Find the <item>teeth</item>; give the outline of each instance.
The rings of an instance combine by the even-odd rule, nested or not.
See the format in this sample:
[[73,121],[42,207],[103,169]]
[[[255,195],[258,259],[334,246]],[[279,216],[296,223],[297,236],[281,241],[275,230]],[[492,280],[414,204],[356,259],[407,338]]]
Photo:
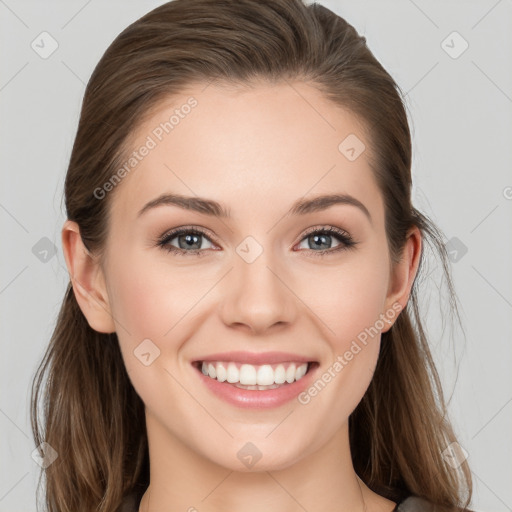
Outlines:
[[202,373],[221,382],[227,382],[236,385],[241,388],[248,389],[273,389],[279,385],[286,383],[291,383],[302,378],[306,374],[308,367],[308,363],[299,364],[293,363],[283,363],[275,365],[266,364],[262,365],[240,364],[232,362],[203,362],[201,369]]
[[216,372],[217,376],[216,377],[218,381],[223,382],[227,380],[227,371],[225,367],[222,363],[218,363],[216,367]]
[[276,384],[282,384],[285,382],[286,378],[286,372],[283,365],[279,365],[274,371],[274,380]]

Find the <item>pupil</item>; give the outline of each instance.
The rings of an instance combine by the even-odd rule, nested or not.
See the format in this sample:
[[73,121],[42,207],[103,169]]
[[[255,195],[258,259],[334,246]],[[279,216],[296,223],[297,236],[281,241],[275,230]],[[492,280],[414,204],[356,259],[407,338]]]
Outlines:
[[190,235],[185,235],[185,241],[186,247],[190,248],[195,243],[197,243],[198,235],[194,235],[193,233],[192,235],[188,234]]
[[320,245],[322,245],[322,240],[327,240],[325,243],[325,245],[329,245],[328,243],[330,239],[330,236],[326,235],[315,235],[311,238],[313,238],[315,245],[317,245],[317,247]]

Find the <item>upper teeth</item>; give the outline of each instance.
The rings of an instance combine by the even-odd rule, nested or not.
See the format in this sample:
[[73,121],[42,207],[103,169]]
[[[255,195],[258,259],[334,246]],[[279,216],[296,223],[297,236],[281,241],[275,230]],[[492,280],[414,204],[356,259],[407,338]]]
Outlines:
[[266,364],[262,365],[241,364],[238,365],[233,362],[202,362],[202,373],[221,382],[238,383],[245,385],[262,385],[283,384],[285,381],[291,383],[302,378],[307,371],[308,363],[287,363],[275,365]]

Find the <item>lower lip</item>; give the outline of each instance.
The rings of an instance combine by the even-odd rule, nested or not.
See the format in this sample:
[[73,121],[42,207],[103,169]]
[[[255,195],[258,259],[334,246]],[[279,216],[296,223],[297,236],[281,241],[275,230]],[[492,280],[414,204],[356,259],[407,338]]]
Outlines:
[[216,395],[232,405],[242,408],[264,409],[280,406],[292,400],[309,386],[315,371],[318,367],[318,363],[313,363],[308,372],[299,380],[289,384],[285,384],[278,388],[265,390],[249,390],[238,388],[226,382],[219,382],[218,380],[204,375],[200,369],[195,366],[194,367],[203,383]]

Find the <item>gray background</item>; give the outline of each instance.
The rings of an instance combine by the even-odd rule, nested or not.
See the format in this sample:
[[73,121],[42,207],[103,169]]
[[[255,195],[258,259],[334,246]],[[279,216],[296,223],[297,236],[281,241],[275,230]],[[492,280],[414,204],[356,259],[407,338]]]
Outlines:
[[[445,234],[451,253],[453,274],[462,309],[465,334],[440,323],[439,274],[434,261],[425,282],[425,313],[453,422],[472,469],[475,483],[473,509],[480,512],[512,510],[512,396],[511,289],[512,159],[512,0],[458,1],[406,0],[338,1],[321,2],[344,17],[367,37],[370,48],[406,94],[414,143],[414,204],[436,222]],[[35,511],[36,480],[40,468],[30,456],[34,448],[29,421],[29,384],[50,337],[68,277],[60,243],[60,229],[65,219],[61,202],[64,177],[76,129],[85,84],[99,58],[116,35],[130,23],[163,1],[30,1],[0,0],[1,73],[0,78],[0,135],[1,163],[0,222],[2,233],[0,284],[1,329],[0,414],[0,511]],[[59,45],[55,52],[44,59],[30,47],[33,41],[47,52],[52,41],[41,33],[46,30]],[[459,56],[466,40],[469,46]]]

